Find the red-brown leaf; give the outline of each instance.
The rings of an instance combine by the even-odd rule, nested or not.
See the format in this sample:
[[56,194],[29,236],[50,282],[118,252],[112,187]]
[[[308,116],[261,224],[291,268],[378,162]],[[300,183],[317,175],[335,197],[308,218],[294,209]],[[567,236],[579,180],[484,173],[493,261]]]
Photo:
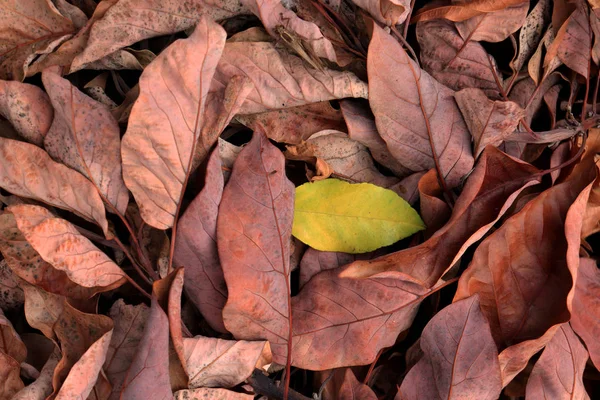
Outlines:
[[20,377],[20,364],[11,357],[0,351],[0,397],[2,398],[11,399],[13,395],[22,389],[24,385]]
[[174,393],[174,400],[251,400],[255,397],[253,394],[249,394],[234,392],[226,389],[204,388],[198,388],[200,389],[181,390]]
[[399,25],[405,21],[410,11],[412,3],[408,0],[352,0],[352,2],[368,12],[375,19],[379,22],[389,26]]
[[582,258],[580,262],[573,300],[572,307],[572,312],[571,325],[573,329],[581,338],[586,345],[590,355],[591,360],[597,368],[600,368],[600,344],[597,340],[600,335],[600,273],[594,259]]
[[374,24],[373,34],[368,53],[369,99],[379,132],[387,144],[392,155],[404,165],[414,171],[421,171],[436,168],[441,179],[445,180],[448,187],[455,187],[460,180],[473,167],[473,159],[468,131],[452,96],[452,91],[440,84],[414,62],[395,39]]
[[54,119],[51,127],[44,139],[44,146],[51,157],[78,171],[89,179],[96,187],[104,201],[110,204],[109,211],[125,214],[129,197],[129,193],[123,181],[121,170],[120,139],[120,132],[118,124],[107,107],[82,93],[67,80],[63,78],[53,69],[46,69],[41,76],[54,108]]
[[126,279],[125,273],[104,253],[78,231],[75,226],[63,219],[55,217],[52,213],[43,207],[31,205],[16,205],[10,207],[9,211],[13,213],[18,227],[34,250],[38,252],[43,259],[57,269],[65,272],[70,280],[83,287],[92,289],[96,292],[107,291],[122,285]]
[[16,195],[42,201],[46,203],[75,213],[91,221],[96,222],[108,235],[108,225],[105,214],[104,205],[94,185],[79,173],[59,163],[54,162],[46,152],[33,145],[8,139],[0,138],[0,187]]
[[42,90],[33,85],[12,81],[6,81],[0,80],[0,114],[11,122],[17,132],[28,141],[41,147],[43,143],[44,137],[50,128],[53,116],[53,109],[48,97]]
[[499,397],[502,386],[497,348],[492,337],[489,325],[481,310],[478,296],[475,295],[443,308],[426,326],[420,340],[420,346],[424,353],[423,357],[407,374],[399,390],[398,399],[453,399],[466,398],[495,400]]
[[461,36],[467,41],[471,40],[476,41],[499,42],[503,41],[522,26],[525,20],[529,6],[529,1],[523,1],[518,4],[496,11],[482,14],[457,23],[455,25]]
[[588,76],[588,66],[590,59],[591,37],[587,7],[583,6],[576,9],[564,23],[558,31],[554,40],[550,46],[544,60],[545,74],[549,74],[552,68],[547,68],[556,57],[571,69],[587,78]]
[[222,311],[227,299],[227,288],[219,259],[217,247],[217,218],[219,205],[222,197],[224,181],[218,149],[211,154],[207,167],[206,176],[203,189],[193,201],[179,220],[175,245],[174,264],[185,268],[186,272],[185,289],[189,299],[197,308],[213,329],[223,333],[227,332],[223,323]]
[[[345,368],[323,373],[328,381],[325,385],[322,394],[324,400],[346,399],[349,400],[377,400],[377,396],[370,387],[363,383],[359,382],[350,368]],[[329,374],[334,374],[330,379]]]
[[239,154],[227,185],[224,190],[217,222],[217,240],[218,250],[229,294],[223,313],[225,327],[238,339],[268,339],[279,363],[285,364],[288,342],[291,335],[290,272],[289,268],[290,240],[293,216],[294,186],[285,175],[283,154],[260,132],[255,132],[251,141]]
[[526,395],[528,400],[563,399],[577,399],[584,400],[590,398],[585,390],[582,378],[588,356],[587,351],[579,339],[568,324],[563,324],[557,331],[552,339],[546,346],[541,356],[535,365],[527,382]]
[[160,229],[172,227],[192,164],[194,148],[205,122],[203,115],[207,93],[225,41],[225,31],[217,24],[204,17],[190,37],[176,41],[158,56],[144,71],[140,79],[140,95],[131,112],[127,131],[122,141],[123,177],[128,188],[132,191],[144,220],[150,225]]

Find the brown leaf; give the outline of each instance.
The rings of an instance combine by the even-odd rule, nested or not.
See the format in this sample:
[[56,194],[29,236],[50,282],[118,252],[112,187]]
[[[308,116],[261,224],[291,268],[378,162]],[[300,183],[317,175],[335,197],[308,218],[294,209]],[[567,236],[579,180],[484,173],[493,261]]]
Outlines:
[[424,356],[407,374],[399,390],[400,399],[445,399],[456,398],[497,399],[502,389],[498,353],[487,321],[481,310],[478,296],[475,295],[443,308],[424,328],[420,341]]
[[70,19],[60,14],[58,10],[54,7],[53,3],[46,0],[35,0],[24,2],[17,0],[6,0],[0,8],[0,56],[0,78],[5,79],[23,80],[29,64],[36,56],[51,52],[54,48],[73,34],[76,28]]
[[469,177],[460,197],[456,203],[450,220],[428,240],[421,245],[380,257],[371,261],[359,261],[354,263],[343,272],[348,276],[360,277],[383,271],[395,270],[408,274],[430,286],[434,285],[443,274],[458,261],[466,249],[484,236],[511,206],[521,191],[530,186],[539,182],[538,170],[532,166],[509,157],[493,147],[488,147],[482,154],[476,167]]
[[199,389],[181,390],[174,393],[174,400],[251,400],[255,397],[253,394],[249,394],[234,392],[226,389],[204,388],[197,388]]
[[23,234],[19,229],[13,214],[9,213],[5,213],[0,216],[0,250],[7,264],[15,275],[33,285],[38,286],[46,291],[72,298],[79,299],[88,299],[94,295],[93,289],[85,288],[71,281],[65,272],[57,269],[45,261],[41,257],[26,240]]
[[203,17],[191,37],[176,41],[158,56],[144,71],[140,79],[140,95],[132,110],[127,131],[122,141],[123,177],[128,188],[132,191],[144,220],[150,225],[160,229],[167,229],[173,225],[191,168],[195,144],[198,140],[204,123],[203,112],[208,89],[225,41],[225,31],[217,24]]
[[494,59],[490,60],[488,54],[481,44],[471,41],[465,42],[449,21],[440,20],[423,23],[418,23],[416,29],[417,39],[421,48],[420,57],[423,68],[440,82],[454,90],[458,90],[466,88],[479,88],[485,91],[492,98],[499,98],[499,90],[494,77],[494,72],[501,79],[501,75],[498,71]]
[[559,29],[554,40],[548,49],[547,53],[544,60],[545,75],[547,75],[554,69],[549,67],[553,59],[556,57],[571,69],[587,78],[588,76],[588,66],[590,59],[591,37],[590,27],[588,21],[587,7],[583,6],[576,9]]
[[79,173],[61,164],[54,162],[47,153],[36,146],[8,139],[0,138],[0,187],[16,195],[42,201],[53,206],[74,212],[84,218],[97,223],[108,236],[108,226],[102,201],[94,185]]
[[27,349],[10,321],[5,316],[1,309],[0,311],[0,353],[3,353],[10,357],[19,363],[19,364],[26,360]]
[[[569,319],[572,299],[573,282],[576,278],[579,261],[579,244],[583,214],[595,172],[595,167],[585,172],[579,171],[576,177],[548,189],[532,200],[520,211],[511,217],[497,230],[485,239],[478,247],[468,268],[461,276],[454,301],[479,293],[482,309],[490,324],[494,338],[500,349],[504,349],[500,355],[504,386],[519,372],[524,368],[529,358],[551,339],[550,331]],[[519,347],[525,340],[531,343]]]
[[307,139],[314,133],[327,129],[331,129],[345,131],[345,125],[340,111],[335,109],[327,102],[318,102],[301,106],[282,109],[255,114],[237,115],[235,119],[249,128],[254,131],[264,131],[269,138],[275,141],[291,144],[297,144]]
[[213,329],[223,333],[227,332],[223,323],[222,311],[227,299],[227,288],[219,259],[217,247],[217,218],[219,205],[222,197],[224,181],[219,153],[217,149],[211,154],[207,167],[206,176],[203,189],[191,203],[178,222],[174,256],[174,265],[185,267],[186,273],[185,290],[189,300],[194,304]]
[[[334,63],[337,61],[335,52],[332,43],[322,33],[317,25],[311,22],[302,20],[292,11],[284,7],[280,0],[239,0],[242,5],[260,18],[265,28],[271,35],[277,39],[281,39],[289,45],[287,41],[292,40],[299,41],[293,49],[303,58],[310,60],[312,57],[314,63],[320,63],[319,58],[324,58]],[[308,53],[305,57],[302,52]]]
[[501,42],[519,29],[524,23],[529,7],[529,1],[522,1],[520,4],[512,5],[497,11],[481,14],[463,21],[455,23],[456,28],[462,37],[466,42],[473,41]]
[[44,400],[52,394],[52,381],[53,373],[61,357],[60,350],[56,346],[54,351],[53,351],[41,370],[38,378],[32,383],[23,388],[10,399],[12,400]]
[[50,339],[55,340],[56,336],[54,332],[54,326],[64,310],[66,303],[66,299],[62,296],[49,293],[38,287],[22,281],[20,284],[24,291],[25,297],[25,316],[29,325],[34,328],[40,330],[44,335]]
[[228,0],[217,3],[200,0],[173,1],[151,0],[123,0],[118,2],[107,11],[105,15],[92,26],[86,48],[83,52],[75,58],[71,66],[72,70],[77,70],[83,65],[95,61],[124,47],[148,38],[170,34],[190,28],[197,24],[201,16],[205,15],[214,20],[220,20],[245,11],[238,0]]
[[425,237],[429,238],[443,226],[450,218],[452,211],[448,205],[443,199],[443,192],[439,184],[436,171],[433,169],[423,175],[419,181],[418,185],[420,205],[420,215],[424,222],[426,227]]
[[43,207],[31,205],[16,205],[9,207],[9,211],[13,213],[18,227],[32,247],[39,253],[42,258],[56,269],[65,272],[71,281],[86,288],[91,288],[96,292],[108,291],[120,286],[126,281],[126,275],[114,262],[94,245],[76,229],[74,225],[63,219],[56,217]]
[[42,90],[35,86],[19,82],[0,80],[0,114],[11,122],[17,132],[28,141],[41,147],[43,143],[44,137],[50,128],[53,116],[53,110],[48,97]]
[[571,325],[575,331],[587,346],[591,360],[597,368],[600,366],[600,344],[597,339],[600,332],[600,325],[598,315],[600,300],[600,273],[594,260],[586,258],[582,258],[580,262],[573,301],[572,306],[572,312]]
[[358,259],[361,260],[367,260],[373,258],[376,253],[374,252],[357,254],[353,254],[338,252],[326,252],[317,250],[309,247],[304,254],[300,263],[300,276],[299,274],[300,287],[302,287],[314,276],[323,271],[337,268],[350,263]]
[[584,370],[588,357],[587,351],[579,339],[568,324],[563,324],[557,331],[552,339],[546,346],[541,356],[535,365],[528,380],[526,392],[527,399],[589,399],[582,380]]
[[0,351],[0,398],[11,399],[19,391],[24,387],[24,385],[20,377],[20,366],[18,362],[11,357]]
[[539,0],[526,18],[519,34],[519,45],[517,57],[510,63],[515,73],[518,73],[525,64],[530,58],[536,50],[541,40],[544,30],[550,21],[552,2],[549,0]]
[[111,400],[119,400],[123,382],[125,378],[129,367],[136,353],[136,351],[144,332],[144,327],[149,314],[149,309],[145,304],[140,304],[135,306],[127,304],[120,298],[110,309],[109,315],[114,322],[114,330],[107,353],[103,369],[112,387]]
[[254,114],[278,109],[302,106],[312,103],[349,97],[356,97],[367,98],[367,85],[350,72],[325,69],[321,71],[309,67],[301,58],[284,52],[280,53],[271,42],[228,42],[225,47],[212,83],[211,92],[222,90],[226,83],[235,75],[247,75],[255,85],[238,114]]
[[420,282],[403,273],[393,272],[386,272],[359,279],[341,277],[340,268],[321,272],[312,278],[292,300],[293,320],[293,351],[292,364],[300,368],[318,370],[369,364],[373,361],[381,349],[393,345],[398,335],[410,326],[415,315],[419,304],[429,292]]
[[450,5],[425,7],[415,14],[411,20],[412,23],[420,21],[426,21],[434,19],[444,18],[455,22],[465,20],[484,13],[488,13],[501,10],[511,6],[519,4],[524,2],[524,0],[480,0],[466,1],[460,0],[454,2]]
[[120,397],[133,400],[152,399],[161,400],[172,399],[172,395],[169,377],[169,324],[167,316],[153,295],[149,316],[134,357],[123,381]]
[[201,336],[196,336],[192,338],[182,338],[181,323],[181,297],[184,281],[184,270],[179,268],[170,288],[169,296],[169,316],[171,335],[182,364],[189,378],[189,389],[204,387],[232,387],[246,380],[252,373],[263,352],[266,342],[262,341],[245,341],[225,340]]
[[43,72],[42,79],[55,111],[53,123],[44,140],[44,146],[51,157],[78,171],[92,182],[105,202],[109,204],[109,210],[113,212],[125,213],[129,199],[129,194],[121,175],[120,132],[117,121],[112,117],[108,108],[92,99],[81,92],[68,81],[57,74],[55,69],[48,69]]
[[394,190],[394,185],[399,184],[399,178],[385,176],[376,168],[367,148],[358,142],[351,139],[343,132],[326,130],[317,133],[300,145],[287,147],[286,157],[308,161],[314,163],[314,159],[321,160],[327,163],[334,174],[353,182],[365,182]]
[[408,0],[352,0],[352,2],[367,12],[376,20],[381,23],[391,26],[399,25],[405,21],[411,9],[411,2]]
[[363,107],[358,101],[344,100],[340,102],[341,110],[348,129],[348,136],[352,139],[362,144],[367,147],[376,161],[394,173],[397,177],[402,178],[410,175],[412,171],[404,166],[392,156],[385,142],[378,133],[374,117],[368,105]]
[[350,368],[344,368],[329,372],[334,375],[327,382],[322,393],[324,400],[344,399],[353,400],[375,400],[378,398],[370,387],[363,383],[359,382]]
[[24,303],[24,296],[23,291],[19,286],[15,275],[5,260],[0,261],[0,262],[0,310],[6,311],[19,309]]
[[57,399],[72,398],[79,396],[86,398],[93,388],[96,382],[106,354],[112,333],[113,325],[112,321],[107,316],[82,313],[66,303],[53,327],[57,340],[61,344],[62,357],[54,372],[53,381],[54,393],[57,394]]
[[[386,142],[391,153],[407,167],[414,171],[424,171],[435,167],[446,191],[446,183],[450,188],[456,186],[464,175],[471,170],[473,163],[468,132],[452,96],[452,91],[440,84],[426,72],[421,70],[402,48],[398,42],[375,25],[367,59],[369,79],[369,101],[374,114],[378,130]],[[398,81],[404,81],[402,91],[398,90]]]
[[285,177],[284,158],[277,148],[270,144],[262,132],[255,132],[251,141],[239,154],[228,183],[224,190],[217,222],[217,239],[218,251],[229,294],[223,313],[224,326],[237,338],[250,340],[261,339],[269,340],[278,363],[285,364],[288,342],[291,336],[290,272],[289,268],[290,252],[290,241],[293,217],[294,185]]
[[474,140],[474,153],[477,158],[487,145],[499,146],[506,137],[515,131],[519,123],[519,120],[525,116],[525,111],[516,103],[509,101],[495,101],[489,100],[483,91],[475,88],[463,89],[455,94],[455,99]]

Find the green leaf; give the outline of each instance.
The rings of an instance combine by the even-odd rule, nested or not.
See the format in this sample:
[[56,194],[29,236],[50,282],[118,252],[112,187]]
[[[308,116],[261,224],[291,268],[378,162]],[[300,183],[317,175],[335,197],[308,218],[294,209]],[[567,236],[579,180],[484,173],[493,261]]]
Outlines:
[[311,183],[303,184],[296,189],[294,218],[292,234],[301,241],[318,250],[352,253],[364,253],[392,244],[425,228],[423,221],[415,210],[404,200],[394,192],[368,183],[352,184],[336,179],[328,179]]

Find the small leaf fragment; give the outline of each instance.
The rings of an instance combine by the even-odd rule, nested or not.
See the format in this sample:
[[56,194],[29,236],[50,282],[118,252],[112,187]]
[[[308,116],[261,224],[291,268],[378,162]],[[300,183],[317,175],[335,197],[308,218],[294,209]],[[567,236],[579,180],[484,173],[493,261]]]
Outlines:
[[352,184],[336,179],[329,179],[302,185],[296,189],[296,199],[292,235],[315,249],[323,251],[334,251],[350,253],[364,253],[392,244],[425,228],[423,221],[415,210],[404,200],[392,191],[368,183]]

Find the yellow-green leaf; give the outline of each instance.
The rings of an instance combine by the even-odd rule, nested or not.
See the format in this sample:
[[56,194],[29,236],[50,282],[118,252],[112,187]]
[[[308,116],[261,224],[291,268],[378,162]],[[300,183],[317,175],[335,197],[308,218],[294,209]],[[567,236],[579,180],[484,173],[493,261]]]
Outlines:
[[317,250],[353,253],[365,253],[391,244],[425,228],[423,221],[415,210],[404,200],[392,191],[368,183],[352,184],[336,179],[328,179],[302,185],[296,189],[294,218],[292,233],[295,237]]

